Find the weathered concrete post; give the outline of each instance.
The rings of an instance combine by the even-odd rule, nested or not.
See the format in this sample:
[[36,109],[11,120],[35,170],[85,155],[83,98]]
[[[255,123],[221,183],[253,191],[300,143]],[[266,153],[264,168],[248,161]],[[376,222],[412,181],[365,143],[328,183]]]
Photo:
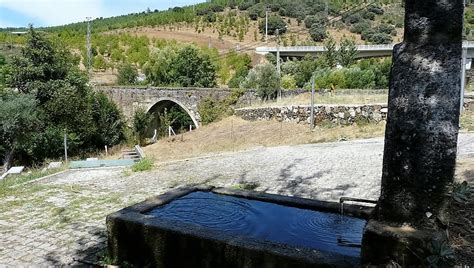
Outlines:
[[[380,264],[392,260],[402,264],[421,262],[423,252],[415,252],[423,247],[422,243],[436,228],[433,218],[442,217],[445,200],[446,186],[453,180],[456,157],[460,102],[463,13],[463,0],[405,0],[405,26],[404,41],[395,46],[390,80],[389,107],[386,130],[381,195],[373,219],[367,225],[363,243],[362,258],[365,263]],[[430,214],[434,215],[428,220]]]

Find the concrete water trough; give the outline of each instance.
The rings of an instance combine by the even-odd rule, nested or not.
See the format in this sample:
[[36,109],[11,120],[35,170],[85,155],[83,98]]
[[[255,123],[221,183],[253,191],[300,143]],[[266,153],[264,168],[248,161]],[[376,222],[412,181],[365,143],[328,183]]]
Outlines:
[[107,216],[108,248],[109,257],[117,263],[126,263],[138,266],[173,267],[285,267],[360,266],[360,249],[363,230],[373,208],[359,205],[344,205],[344,215],[340,215],[340,204],[336,203],[248,191],[209,187],[187,187],[177,189],[149,199],[143,202],[123,209]]

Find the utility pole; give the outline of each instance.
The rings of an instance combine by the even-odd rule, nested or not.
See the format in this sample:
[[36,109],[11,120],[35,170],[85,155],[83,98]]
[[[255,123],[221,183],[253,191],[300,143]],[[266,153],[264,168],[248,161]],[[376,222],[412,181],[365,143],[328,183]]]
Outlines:
[[[280,40],[279,29],[276,29],[277,41],[277,54],[276,58],[277,70],[278,77],[280,80],[281,76],[281,72],[280,57]],[[279,85],[278,94],[278,98],[280,101],[282,97],[281,86],[281,85]]]
[[65,162],[69,161],[68,160],[67,149],[67,135],[68,134],[64,133],[64,150]]
[[467,52],[467,48],[465,47],[462,48],[461,73],[461,85],[460,104],[460,111],[461,113],[464,109],[464,98],[466,79],[466,64]]
[[266,11],[265,22],[265,42],[268,43],[268,8],[266,7],[265,13]]
[[315,76],[313,73],[311,80],[312,87],[311,94],[311,109],[310,122],[311,130],[314,129],[314,104],[315,86]]
[[92,18],[90,17],[86,17],[87,23],[87,38],[86,42],[87,56],[87,64],[86,68],[87,68],[89,74],[90,74],[92,65],[92,59],[91,40],[91,31],[90,22]]

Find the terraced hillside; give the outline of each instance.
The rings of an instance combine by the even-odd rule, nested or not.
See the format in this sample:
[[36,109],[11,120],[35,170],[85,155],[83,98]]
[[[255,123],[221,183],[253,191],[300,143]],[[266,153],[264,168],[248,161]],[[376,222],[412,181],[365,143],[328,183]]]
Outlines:
[[[194,43],[208,56],[218,68],[220,84],[227,84],[232,76],[239,71],[235,63],[235,54],[248,53],[253,66],[262,61],[262,57],[254,53],[255,47],[259,46],[272,45],[279,41],[281,45],[308,45],[319,44],[332,37],[338,44],[344,39],[352,39],[356,44],[375,43],[392,43],[401,41],[403,29],[403,8],[401,2],[384,0],[365,1],[359,0],[269,0],[265,1],[251,0],[213,0],[213,1],[190,6],[172,8],[166,11],[148,10],[142,12],[109,18],[97,18],[92,21],[92,53],[93,81],[100,84],[114,83],[118,68],[125,64],[131,64],[143,71],[145,65],[152,54],[168,46],[178,46],[184,43]],[[85,36],[87,25],[84,21],[78,23],[41,29],[71,48],[77,56],[80,66],[85,70],[86,56],[86,40]],[[9,34],[12,29],[2,29],[0,33],[0,44],[24,44],[24,37]],[[466,10],[466,38],[471,38],[471,29],[474,29],[474,12],[469,6]],[[269,38],[265,40],[265,19],[267,11],[269,24],[268,32]],[[276,32],[277,28],[280,34],[277,39]],[[7,53],[8,49],[4,49],[1,53]]]

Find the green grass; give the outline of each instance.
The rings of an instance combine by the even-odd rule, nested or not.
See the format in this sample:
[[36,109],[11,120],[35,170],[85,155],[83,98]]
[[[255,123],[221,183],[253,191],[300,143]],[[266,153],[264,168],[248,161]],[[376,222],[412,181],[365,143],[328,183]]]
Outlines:
[[254,190],[260,186],[260,183],[256,182],[245,182],[243,183],[237,184],[232,186],[231,188],[238,190]]
[[62,171],[66,169],[66,168],[65,164],[59,168],[53,169],[48,169],[44,171],[41,169],[32,169],[27,172],[24,172],[24,174],[18,175],[12,175],[8,176],[0,182],[0,194],[6,192],[10,188],[23,183],[27,182],[46,176]]
[[151,170],[153,167],[153,160],[152,160],[148,158],[145,158],[136,163],[131,167],[131,170],[134,172],[139,172]]

